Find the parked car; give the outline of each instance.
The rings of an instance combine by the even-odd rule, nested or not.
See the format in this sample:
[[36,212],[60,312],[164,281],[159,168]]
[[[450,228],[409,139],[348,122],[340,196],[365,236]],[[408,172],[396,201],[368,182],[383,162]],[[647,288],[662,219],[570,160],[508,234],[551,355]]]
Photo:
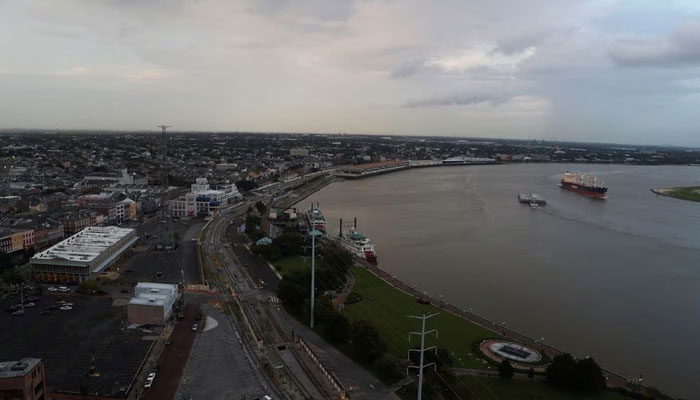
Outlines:
[[123,293],[130,293],[130,289],[125,288],[120,290],[122,294]]
[[65,286],[60,286],[59,288],[58,286],[58,291],[63,292],[69,292],[70,290],[71,289]]
[[25,314],[25,310],[21,309],[14,311],[12,313],[13,316],[20,316]]
[[146,389],[150,389],[153,383],[153,379],[147,379],[144,385],[145,390]]
[[194,332],[198,331],[198,324],[194,324],[192,327],[192,331]]
[[55,287],[50,287],[49,286],[48,291],[53,292],[55,292],[59,290]]
[[65,306],[60,307],[60,310],[65,311],[69,311],[73,309],[71,306],[67,306],[63,305]]
[[35,307],[35,303],[31,302],[27,303],[26,302],[25,307]]

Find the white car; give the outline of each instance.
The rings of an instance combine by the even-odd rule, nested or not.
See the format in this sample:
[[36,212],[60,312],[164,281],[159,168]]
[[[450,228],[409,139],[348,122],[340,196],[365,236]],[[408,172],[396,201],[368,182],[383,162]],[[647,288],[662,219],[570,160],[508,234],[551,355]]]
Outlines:
[[64,286],[60,286],[59,288],[58,286],[58,291],[65,292],[69,292],[70,290],[70,288]]
[[71,306],[67,306],[65,305],[61,307],[60,306],[60,310],[67,311],[69,311],[73,309]]
[[156,373],[154,372],[150,372],[147,378],[147,379],[154,380],[154,379],[156,375]]
[[198,324],[194,324],[192,327],[192,331],[194,332],[198,331]]
[[65,306],[73,307],[74,305],[74,303],[67,302],[62,304]]
[[55,292],[59,290],[55,287],[49,287],[47,290],[51,292]]
[[146,379],[146,381],[144,385],[144,388],[148,389],[151,388],[151,387],[153,383],[153,379]]

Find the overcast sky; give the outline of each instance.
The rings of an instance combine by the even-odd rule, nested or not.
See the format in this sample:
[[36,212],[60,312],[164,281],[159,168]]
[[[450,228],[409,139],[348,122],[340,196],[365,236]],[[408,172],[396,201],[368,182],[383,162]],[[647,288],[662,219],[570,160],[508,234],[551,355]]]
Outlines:
[[648,1],[516,0],[393,1],[271,0],[252,1],[178,0],[0,0],[0,127],[150,130],[160,123],[174,125],[177,130],[328,132],[508,137],[700,146],[700,1],[652,0]]

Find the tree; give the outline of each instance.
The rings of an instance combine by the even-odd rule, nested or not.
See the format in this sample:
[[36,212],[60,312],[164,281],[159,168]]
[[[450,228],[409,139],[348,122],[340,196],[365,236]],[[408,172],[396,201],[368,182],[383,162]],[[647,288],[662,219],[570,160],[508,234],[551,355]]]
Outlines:
[[565,387],[579,391],[592,392],[604,389],[606,385],[605,379],[599,366],[592,358],[588,358],[578,361],[569,354],[562,354],[555,357],[552,362],[547,368],[546,373],[546,377],[548,382],[554,385]]
[[511,363],[508,359],[504,359],[499,365],[499,373],[500,377],[508,379],[512,378],[514,374],[514,369]]
[[246,233],[250,235],[251,234],[257,229],[255,228],[261,224],[261,222],[260,217],[252,215],[248,215],[245,220],[245,225]]
[[83,293],[88,293],[88,294],[101,292],[100,291],[102,290],[101,285],[98,281],[92,280],[86,280],[81,282],[78,286],[78,290]]
[[258,201],[255,203],[255,207],[260,215],[263,215],[267,209],[266,205],[260,201]]
[[339,344],[347,342],[350,334],[351,324],[347,317],[339,312],[333,311],[324,322],[324,326],[329,340],[333,343]]
[[11,268],[7,270],[2,274],[2,279],[6,284],[15,286],[20,285],[24,282],[24,279],[17,269],[18,268]]
[[2,251],[0,251],[0,271],[8,269],[13,267],[12,260],[11,262],[11,257],[6,253]]
[[381,338],[375,327],[369,322],[365,320],[359,320],[352,323],[350,334],[350,337],[352,348],[356,355],[368,362],[373,362],[387,351],[387,345]]
[[406,376],[406,361],[402,359],[398,359],[392,356],[384,355],[375,362],[375,368],[378,372],[380,379],[385,382],[392,383],[398,382]]
[[285,232],[275,238],[274,244],[278,247],[283,255],[288,256],[299,255],[303,253],[305,242],[304,236],[297,232],[291,233]]
[[272,245],[252,245],[251,248],[251,252],[256,255],[261,257],[268,261],[272,262],[278,260],[282,258],[282,254],[276,246]]

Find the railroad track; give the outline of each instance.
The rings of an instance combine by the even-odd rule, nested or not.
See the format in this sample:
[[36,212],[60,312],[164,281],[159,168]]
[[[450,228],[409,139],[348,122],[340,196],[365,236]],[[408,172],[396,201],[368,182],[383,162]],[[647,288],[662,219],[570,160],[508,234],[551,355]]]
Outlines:
[[[258,349],[259,339],[263,344],[262,349],[267,343],[268,351],[276,351],[272,347],[284,344],[290,344],[291,337],[272,315],[268,307],[253,303],[246,299],[247,295],[254,294],[255,283],[243,268],[233,269],[237,265],[241,265],[232,251],[224,246],[227,220],[235,214],[229,211],[217,216],[212,222],[202,247],[205,252],[204,260],[213,276],[217,286],[224,292],[229,292],[234,295],[241,317],[241,321],[234,317],[234,323],[241,334],[241,341],[250,356],[251,366],[258,374],[261,385],[266,388],[274,387],[277,395],[281,398],[291,398],[288,393],[282,392],[281,384],[275,379],[260,372],[260,366],[266,361],[266,357]],[[288,346],[291,353],[304,372],[308,381],[313,383],[315,391],[326,397],[331,398],[327,388],[309,368],[298,352],[294,351],[293,346]],[[297,392],[304,398],[312,398],[316,396],[314,391],[307,388],[298,377],[294,374],[289,366],[284,365],[285,370]],[[242,214],[247,207],[247,203],[242,206],[237,207]],[[220,265],[214,264],[214,257],[218,260]],[[236,307],[227,303],[226,307]]]

